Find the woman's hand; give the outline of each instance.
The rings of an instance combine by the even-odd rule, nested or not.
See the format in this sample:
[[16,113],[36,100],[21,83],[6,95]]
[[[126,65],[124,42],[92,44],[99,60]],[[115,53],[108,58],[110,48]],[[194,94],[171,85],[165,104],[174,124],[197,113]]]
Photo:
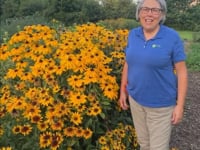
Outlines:
[[176,105],[173,112],[172,117],[172,124],[176,125],[177,124],[181,122],[183,117],[184,108],[182,106]]
[[129,107],[127,103],[127,93],[125,92],[121,92],[120,94],[119,103],[120,106],[123,110],[127,110]]

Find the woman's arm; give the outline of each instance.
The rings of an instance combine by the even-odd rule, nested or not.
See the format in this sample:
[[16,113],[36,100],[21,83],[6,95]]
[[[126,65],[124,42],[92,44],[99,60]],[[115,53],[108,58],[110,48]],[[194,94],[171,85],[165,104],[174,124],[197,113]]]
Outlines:
[[122,73],[121,82],[120,90],[120,94],[119,103],[122,109],[124,110],[128,109],[128,106],[126,101],[128,94],[126,88],[128,80],[127,82],[128,65],[126,61],[124,64],[124,65]]
[[188,79],[187,70],[186,65],[184,61],[182,61],[177,63],[176,62],[175,67],[177,75],[178,83],[178,89],[177,94],[178,92],[177,99],[177,104],[174,110],[172,118],[172,123],[175,124],[179,123],[182,120],[184,108],[185,100],[187,91]]

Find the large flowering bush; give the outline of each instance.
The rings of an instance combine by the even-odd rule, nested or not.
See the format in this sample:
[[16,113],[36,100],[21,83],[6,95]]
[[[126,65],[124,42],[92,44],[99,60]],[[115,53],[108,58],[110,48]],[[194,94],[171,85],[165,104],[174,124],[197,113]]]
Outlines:
[[51,149],[70,150],[132,150],[137,148],[137,143],[135,139],[135,133],[130,116],[128,111],[125,112],[120,109],[117,102],[118,98],[121,69],[124,59],[123,49],[126,45],[128,30],[123,30],[109,31],[102,27],[94,24],[85,24],[76,27],[72,30],[58,31],[43,25],[37,25],[27,26],[21,31],[12,36],[8,42],[1,45],[0,50],[0,142],[0,150],[4,149],[23,150]]

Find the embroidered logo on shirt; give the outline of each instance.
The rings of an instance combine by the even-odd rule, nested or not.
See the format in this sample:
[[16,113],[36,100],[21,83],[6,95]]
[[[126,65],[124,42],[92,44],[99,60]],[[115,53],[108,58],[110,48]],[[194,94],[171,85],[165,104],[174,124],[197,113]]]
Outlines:
[[159,48],[161,46],[157,44],[152,44],[152,48]]

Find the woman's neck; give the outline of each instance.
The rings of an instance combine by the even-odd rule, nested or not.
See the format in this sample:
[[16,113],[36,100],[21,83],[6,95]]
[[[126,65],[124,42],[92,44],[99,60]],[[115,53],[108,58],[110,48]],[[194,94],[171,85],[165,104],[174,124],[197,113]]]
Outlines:
[[146,40],[149,40],[155,37],[158,32],[160,28],[160,26],[159,26],[153,30],[147,30],[143,29],[144,36]]

